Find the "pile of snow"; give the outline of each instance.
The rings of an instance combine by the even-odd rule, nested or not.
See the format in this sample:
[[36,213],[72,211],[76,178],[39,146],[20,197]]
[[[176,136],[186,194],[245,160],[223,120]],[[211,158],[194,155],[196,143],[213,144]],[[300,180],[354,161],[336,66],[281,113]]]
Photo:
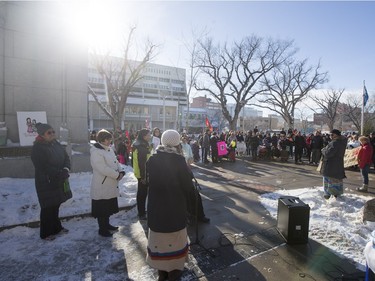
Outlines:
[[359,269],[364,270],[365,262],[363,251],[367,243],[371,238],[371,233],[375,228],[374,222],[362,222],[364,203],[373,197],[346,193],[341,197],[337,198],[332,197],[328,200],[323,199],[323,194],[322,187],[316,187],[314,188],[306,188],[291,190],[283,190],[273,193],[265,194],[259,197],[261,202],[274,218],[277,218],[278,201],[279,197],[286,196],[294,196],[300,198],[300,200],[310,206],[309,238],[313,239],[329,248],[341,256],[354,261]]

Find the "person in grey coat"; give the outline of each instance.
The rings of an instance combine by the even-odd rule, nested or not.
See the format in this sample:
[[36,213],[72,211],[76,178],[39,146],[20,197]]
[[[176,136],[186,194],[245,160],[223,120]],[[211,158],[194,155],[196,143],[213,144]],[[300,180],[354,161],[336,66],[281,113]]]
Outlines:
[[331,131],[331,136],[332,140],[327,146],[322,149],[322,154],[323,158],[322,163],[322,167],[320,172],[323,176],[324,196],[325,199],[329,199],[332,195],[336,197],[343,194],[343,179],[346,178],[344,167],[344,157],[347,144],[347,138],[344,136],[342,136],[340,131],[336,129]]

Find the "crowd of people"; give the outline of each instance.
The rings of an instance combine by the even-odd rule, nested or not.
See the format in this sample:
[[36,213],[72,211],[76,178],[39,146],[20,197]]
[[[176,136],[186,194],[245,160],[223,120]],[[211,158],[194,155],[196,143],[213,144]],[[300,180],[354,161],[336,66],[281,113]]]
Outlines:
[[[90,161],[94,172],[91,185],[92,215],[98,221],[98,235],[110,238],[119,227],[110,224],[109,217],[119,211],[117,199],[119,195],[118,184],[125,174],[122,164],[132,165],[138,184],[136,200],[139,220],[147,221],[148,226],[147,263],[158,271],[160,280],[179,280],[186,260],[189,247],[189,239],[187,233],[187,224],[202,222],[207,223],[211,220],[205,216],[201,199],[191,167],[192,164],[200,161],[205,165],[209,163],[209,157],[214,164],[225,158],[234,162],[238,154],[248,155],[254,162],[261,159],[270,160],[279,158],[283,161],[294,159],[295,164],[301,164],[305,158],[308,164],[321,166],[320,172],[323,178],[324,198],[338,197],[344,193],[343,180],[345,178],[344,157],[346,150],[360,147],[356,156],[357,162],[364,184],[356,190],[367,193],[369,181],[368,174],[374,162],[375,133],[365,136],[352,135],[346,136],[336,129],[327,134],[323,134],[319,131],[306,135],[296,130],[282,131],[278,134],[262,133],[256,128],[246,133],[233,131],[218,133],[208,129],[198,137],[181,134],[174,130],[167,130],[163,132],[158,128],[151,130],[145,128],[140,130],[133,136],[119,134],[117,138],[110,132],[103,129],[91,136],[93,141],[90,153]],[[40,237],[45,240],[53,240],[56,234],[69,232],[61,224],[58,213],[61,204],[72,197],[69,182],[70,160],[63,146],[57,141],[53,128],[48,124],[36,124],[38,135],[34,143],[31,159],[35,167],[35,185],[41,209],[40,218]]]
[[[190,144],[194,157],[194,162],[210,163],[206,156],[211,156],[212,163],[217,163],[219,158],[217,154],[218,147],[217,142],[225,142],[228,155],[234,150],[234,155],[244,154],[251,157],[252,161],[263,160],[270,160],[279,158],[283,161],[293,159],[295,164],[305,163],[317,166],[321,160],[322,154],[322,149],[332,142],[332,132],[323,134],[318,130],[313,133],[306,134],[299,131],[290,129],[287,131],[282,130],[278,133],[259,132],[257,128],[245,133],[242,131],[231,131],[219,133],[208,130],[205,133],[198,136],[185,136],[187,144]],[[353,134],[343,135],[347,140],[346,149],[353,149],[361,146],[360,136],[354,132]],[[375,148],[375,132],[367,136],[368,142]],[[243,150],[237,148],[242,144]],[[198,153],[200,148],[201,155]],[[375,156],[373,162],[375,163]]]
[[[181,141],[182,151],[189,168],[194,163],[199,163],[208,164],[211,160],[213,164],[226,160],[232,162],[236,161],[236,156],[248,156],[253,161],[278,159],[282,162],[286,162],[292,160],[296,164],[307,164],[317,166],[321,163],[321,171],[330,170],[334,168],[329,165],[325,165],[330,155],[325,152],[331,151],[330,146],[335,145],[335,149],[340,140],[344,143],[343,150],[359,148],[357,158],[358,163],[354,166],[359,169],[363,178],[363,185],[357,189],[363,192],[368,191],[368,173],[371,166],[375,166],[375,132],[365,136],[360,136],[356,133],[347,134],[343,134],[338,130],[333,130],[337,133],[340,132],[339,139],[333,139],[337,134],[331,132],[325,134],[318,130],[313,133],[305,134],[300,131],[290,129],[286,130],[282,129],[279,133],[260,132],[255,125],[255,128],[246,132],[240,131],[215,132],[208,129],[202,134],[196,135],[181,134]],[[135,156],[131,157],[132,150],[137,146],[131,145],[135,143],[140,130],[131,135],[134,140],[127,136],[121,135],[115,142],[115,146],[120,163],[130,165],[129,158],[134,161]],[[147,141],[151,150],[151,154],[155,152],[157,146],[161,144],[160,140],[162,133],[159,128],[154,128],[151,132],[151,138]],[[335,182],[329,181],[329,177],[325,179],[325,185],[330,186],[335,185]],[[330,195],[339,196],[339,193],[332,192],[332,194],[326,192],[326,198]],[[342,176],[334,175],[339,178]],[[336,167],[341,167],[341,164]]]

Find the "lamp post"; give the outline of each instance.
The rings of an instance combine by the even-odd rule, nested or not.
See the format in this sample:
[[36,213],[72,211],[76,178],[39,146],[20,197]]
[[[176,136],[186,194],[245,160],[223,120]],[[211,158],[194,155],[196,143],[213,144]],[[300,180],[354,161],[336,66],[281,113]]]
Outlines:
[[165,112],[165,96],[163,96],[163,133],[165,130],[165,120],[166,122],[165,117],[166,119]]
[[273,117],[269,116],[269,130],[272,131],[272,118]]
[[165,117],[166,119],[165,112],[165,93],[163,93],[163,133],[165,130],[165,120],[166,122]]

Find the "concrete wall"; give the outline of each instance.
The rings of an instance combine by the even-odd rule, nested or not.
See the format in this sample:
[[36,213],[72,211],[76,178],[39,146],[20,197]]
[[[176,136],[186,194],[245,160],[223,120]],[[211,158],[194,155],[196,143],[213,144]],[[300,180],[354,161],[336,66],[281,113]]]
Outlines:
[[[35,170],[32,162],[30,157],[20,157],[18,158],[8,158],[0,160],[0,178],[6,177],[15,178],[34,178],[35,174]],[[82,154],[76,155],[71,156],[71,173],[84,172],[92,172],[92,169],[90,165],[90,159],[88,154]]]
[[[0,122],[4,122],[7,129],[7,137],[12,143],[19,144],[19,138],[17,118],[17,111],[45,111],[47,115],[47,122],[53,126],[59,138],[60,127],[67,128],[69,132],[67,142],[88,148],[87,98],[88,54],[87,46],[75,39],[68,27],[69,26],[66,14],[62,13],[62,2],[31,1],[29,2],[0,2]],[[0,158],[0,177],[13,176],[18,177],[24,175],[33,176],[33,165],[28,157],[10,159]],[[73,171],[87,171],[91,169],[89,162],[89,153],[86,148],[81,155],[72,155]]]
[[[19,178],[34,178],[35,170],[30,156],[26,155],[27,156],[9,157],[0,158],[0,178],[4,177]],[[70,157],[71,163],[71,173],[86,172],[92,172],[92,168],[90,162],[90,154],[89,152],[90,146],[85,144],[80,145],[78,144],[75,144],[66,146],[66,151]],[[29,154],[30,154],[31,150],[29,148]]]
[[64,15],[60,11],[60,4],[53,2],[1,2],[0,27],[0,115],[8,129],[8,139],[15,143],[19,142],[18,130],[16,114],[17,111],[47,111],[47,120],[57,131],[60,126],[67,127],[70,131],[70,141],[77,143],[87,142],[88,138],[87,113],[87,46],[83,46],[79,41],[69,37],[71,32],[66,29]]

